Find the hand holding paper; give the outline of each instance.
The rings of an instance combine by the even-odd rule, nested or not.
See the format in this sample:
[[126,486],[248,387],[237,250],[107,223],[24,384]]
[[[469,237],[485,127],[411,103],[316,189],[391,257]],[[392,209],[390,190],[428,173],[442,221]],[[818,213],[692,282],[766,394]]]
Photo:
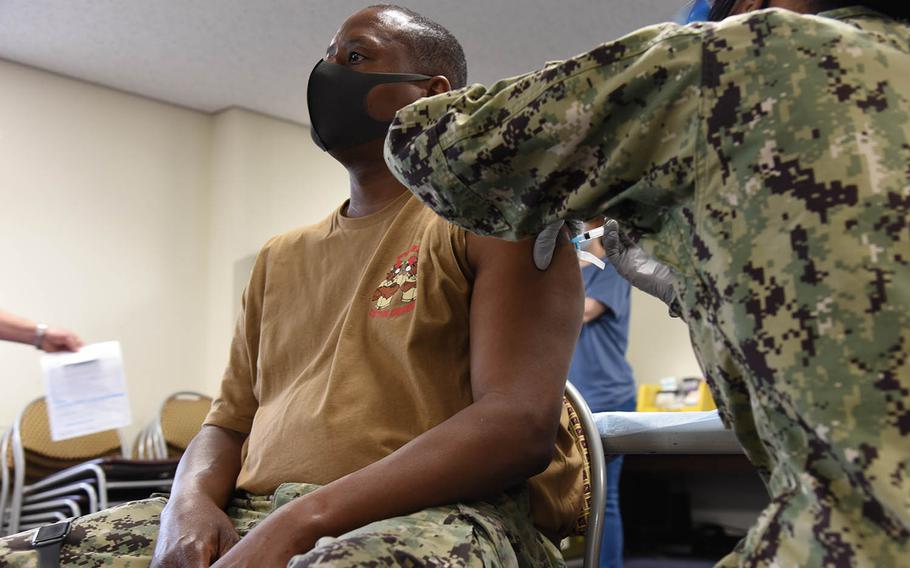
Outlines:
[[46,397],[52,440],[57,441],[123,427],[131,423],[130,409],[123,370],[122,356],[119,342],[112,341],[85,346],[77,353],[62,353],[43,356],[41,362],[45,381]]

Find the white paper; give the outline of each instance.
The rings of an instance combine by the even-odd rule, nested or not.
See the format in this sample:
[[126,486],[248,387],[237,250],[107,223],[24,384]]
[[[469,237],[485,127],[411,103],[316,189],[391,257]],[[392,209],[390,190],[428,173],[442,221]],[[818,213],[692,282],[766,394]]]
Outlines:
[[116,341],[86,345],[77,353],[60,353],[44,355],[41,360],[52,440],[57,441],[127,426],[131,423],[130,406],[126,388],[120,344]]

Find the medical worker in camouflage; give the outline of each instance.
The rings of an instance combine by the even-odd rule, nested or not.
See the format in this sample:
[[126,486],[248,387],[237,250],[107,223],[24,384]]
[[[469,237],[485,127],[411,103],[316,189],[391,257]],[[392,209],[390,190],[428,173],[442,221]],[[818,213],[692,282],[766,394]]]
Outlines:
[[693,345],[723,415],[766,482],[772,500],[738,547],[720,566],[910,566],[910,114],[910,29],[905,2],[864,3],[741,0],[714,6],[715,23],[652,26],[531,74],[424,99],[400,111],[387,139],[386,159],[400,180],[440,215],[477,233],[512,239],[529,238],[561,219],[587,219],[600,213],[621,221],[643,248],[675,272],[672,299],[690,328]]

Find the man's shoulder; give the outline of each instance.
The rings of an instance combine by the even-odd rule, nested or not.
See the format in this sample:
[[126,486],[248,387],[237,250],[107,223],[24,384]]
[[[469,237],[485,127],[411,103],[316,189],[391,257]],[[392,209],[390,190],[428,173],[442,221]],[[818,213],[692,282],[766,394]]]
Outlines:
[[[421,247],[425,254],[451,256],[454,260],[461,273],[470,278],[474,272],[467,256],[467,242],[468,234],[466,230],[450,222],[436,213],[413,195],[407,202],[393,224],[406,232],[413,232],[420,235]],[[430,250],[436,251],[430,254]]]
[[459,237],[463,240],[466,231],[436,213],[417,198],[412,196],[405,205],[395,222],[397,224],[412,223],[417,226],[421,227],[421,230],[434,232]]

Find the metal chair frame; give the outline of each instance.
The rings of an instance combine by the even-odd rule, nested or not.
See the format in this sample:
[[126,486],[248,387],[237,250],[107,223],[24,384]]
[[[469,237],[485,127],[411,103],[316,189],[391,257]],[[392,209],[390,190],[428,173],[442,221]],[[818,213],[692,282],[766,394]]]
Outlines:
[[144,459],[159,459],[159,453],[157,450],[155,439],[155,422],[151,422],[143,431],[143,449]]
[[51,512],[23,517],[24,522],[21,528],[24,530],[30,530],[48,524],[64,520],[69,517],[58,511],[51,511]]
[[591,498],[589,518],[584,537],[585,547],[583,565],[588,568],[598,567],[602,540],[606,500],[606,461],[600,435],[592,412],[584,399],[574,385],[567,381],[565,391],[565,396],[574,409],[576,413],[585,436],[590,470]]
[[2,478],[2,484],[0,484],[0,536],[5,536],[7,533],[5,529],[5,519],[7,512],[7,505],[10,488],[10,480],[8,459],[9,445],[11,434],[11,429],[7,429],[0,439],[0,456],[2,456],[2,463],[0,463],[0,478]]
[[73,490],[85,492],[88,505],[87,510],[92,511],[100,510],[99,505],[99,497],[95,487],[88,482],[80,482],[71,485],[61,486],[54,489],[38,493],[34,493],[26,496],[23,502],[23,511],[26,506],[52,498],[70,494]]
[[[24,412],[41,398],[31,401],[20,411],[12,429],[13,457],[13,475],[12,494],[10,499],[8,528],[10,533],[17,533],[20,528],[20,523],[25,524],[21,519],[24,506],[38,503],[37,495],[49,497],[75,491],[84,491],[90,504],[95,504],[95,508],[86,512],[93,512],[107,507],[107,490],[112,485],[107,482],[105,473],[97,464],[85,463],[68,468],[44,478],[30,485],[25,485],[25,472],[26,462],[20,427]],[[121,456],[125,451],[122,434],[118,432]],[[72,480],[74,483],[61,487],[61,483]],[[86,477],[95,481],[94,487],[86,481]],[[34,518],[29,518],[28,522],[34,522]]]
[[167,443],[161,422],[161,417],[166,406],[171,400],[181,397],[192,397],[202,399],[202,398],[211,400],[210,396],[194,391],[179,391],[167,396],[160,406],[154,422],[148,428],[151,432],[147,443],[151,449],[156,453],[150,454],[151,459],[167,459],[168,455]]
[[81,508],[77,502],[78,496],[68,496],[70,497],[60,499],[44,501],[39,503],[24,505],[21,510],[23,519],[29,518],[25,513],[33,513],[65,508],[69,509],[72,517],[76,517],[82,514]]
[[158,459],[157,454],[153,448],[153,442],[151,438],[151,431],[154,427],[154,421],[146,425],[137,435],[131,450],[132,455],[135,459],[148,460]]
[[[168,490],[174,479],[129,480],[119,481],[109,479],[104,469],[97,463],[88,462],[79,464],[57,472],[29,485],[25,483],[26,458],[20,430],[24,414],[39,398],[31,402],[20,411],[12,428],[4,433],[0,439],[0,455],[4,461],[0,470],[0,536],[66,518],[62,511],[78,516],[107,508],[110,504],[110,490],[146,488]],[[140,459],[166,459],[167,447],[161,424],[161,413],[166,403],[176,397],[189,396],[209,399],[205,394],[187,391],[171,394],[162,404],[156,420],[148,425],[137,437],[136,453]],[[120,456],[128,456],[122,433],[118,431]],[[12,475],[7,461],[12,443]]]

